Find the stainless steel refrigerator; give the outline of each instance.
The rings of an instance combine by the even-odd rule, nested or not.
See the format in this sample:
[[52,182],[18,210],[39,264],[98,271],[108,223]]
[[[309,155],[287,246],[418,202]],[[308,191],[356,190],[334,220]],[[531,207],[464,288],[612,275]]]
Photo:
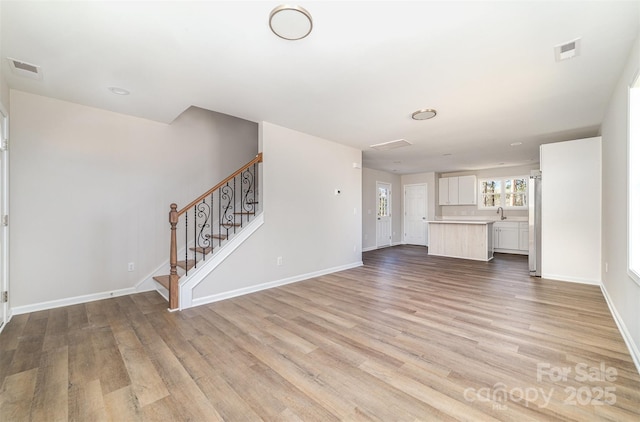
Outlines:
[[529,217],[529,256],[528,254],[530,276],[541,277],[541,216],[542,194],[542,173],[539,171],[532,171],[529,182],[528,189]]

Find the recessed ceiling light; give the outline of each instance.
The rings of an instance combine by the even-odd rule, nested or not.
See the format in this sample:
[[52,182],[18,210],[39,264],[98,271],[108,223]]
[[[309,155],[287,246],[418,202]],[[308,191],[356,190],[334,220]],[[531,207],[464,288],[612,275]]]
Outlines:
[[299,40],[309,35],[313,27],[313,23],[312,18],[309,12],[300,6],[280,5],[272,10],[269,17],[269,25],[273,33],[279,37],[288,40]]
[[417,120],[427,120],[435,117],[437,113],[436,110],[432,109],[422,109],[415,111],[412,115],[412,119]]
[[131,93],[127,90],[119,87],[109,87],[108,90],[117,95],[128,95]]
[[447,157],[445,156],[450,156],[453,154],[449,153],[445,153],[441,156]]
[[523,144],[522,142],[514,142],[509,144],[511,145],[509,146],[519,146]]

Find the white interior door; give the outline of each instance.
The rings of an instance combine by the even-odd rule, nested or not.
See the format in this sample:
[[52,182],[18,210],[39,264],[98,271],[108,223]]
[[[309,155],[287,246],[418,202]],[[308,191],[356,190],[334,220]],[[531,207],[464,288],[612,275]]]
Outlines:
[[377,191],[377,212],[376,235],[376,247],[390,246],[392,239],[391,200],[391,185],[387,183],[378,182],[376,183]]
[[427,246],[427,184],[417,184],[415,185],[406,185],[404,189],[404,208],[405,212],[404,221],[404,240],[406,244]]
[[9,288],[8,255],[8,204],[9,200],[8,189],[8,115],[0,105],[0,289],[0,331],[4,328],[10,316],[9,311],[9,304],[6,299],[8,295]]

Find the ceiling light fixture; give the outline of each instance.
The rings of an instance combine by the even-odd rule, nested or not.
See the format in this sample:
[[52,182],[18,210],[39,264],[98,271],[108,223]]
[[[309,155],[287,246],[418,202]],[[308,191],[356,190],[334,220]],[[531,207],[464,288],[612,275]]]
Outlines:
[[122,88],[116,87],[109,87],[108,90],[114,94],[119,95],[126,96],[124,95],[128,95],[131,93],[127,90]]
[[523,144],[522,142],[514,142],[509,144],[511,145],[509,146],[519,146]]
[[417,120],[426,120],[434,118],[437,114],[436,110],[432,109],[423,109],[413,112],[412,114],[412,119]]
[[299,40],[304,38],[309,35],[313,27],[313,23],[312,18],[309,12],[300,6],[280,5],[272,10],[269,17],[269,25],[273,33],[279,37],[288,40]]

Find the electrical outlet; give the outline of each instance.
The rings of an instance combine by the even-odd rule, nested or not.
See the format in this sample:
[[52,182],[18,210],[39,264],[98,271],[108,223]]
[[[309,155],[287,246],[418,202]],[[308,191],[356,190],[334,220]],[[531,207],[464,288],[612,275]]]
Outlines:
[[605,273],[608,273],[608,262],[605,262]]
[[278,266],[282,266],[283,264],[283,260],[282,256],[278,256],[280,257],[277,257],[277,264]]
[[135,264],[133,262],[129,262],[131,263],[128,263],[128,271],[131,272],[135,270]]

